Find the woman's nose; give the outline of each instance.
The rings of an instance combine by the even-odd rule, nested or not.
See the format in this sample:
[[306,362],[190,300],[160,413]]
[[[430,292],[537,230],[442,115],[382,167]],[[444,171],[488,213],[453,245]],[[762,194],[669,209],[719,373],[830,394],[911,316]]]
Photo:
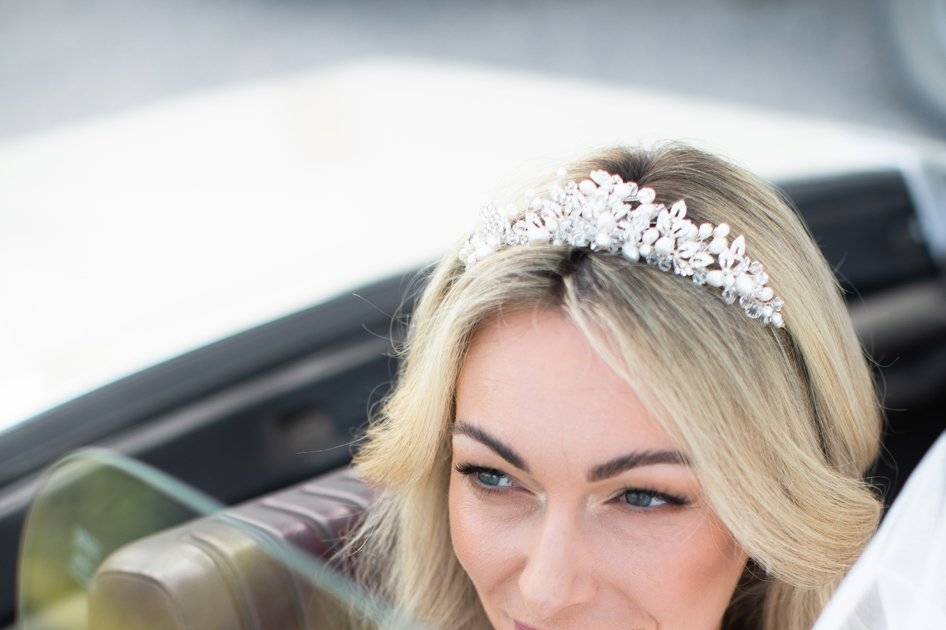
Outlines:
[[576,605],[593,601],[597,588],[590,560],[584,552],[587,548],[582,539],[578,520],[574,515],[546,512],[540,525],[541,530],[533,540],[524,568],[519,577],[518,585],[525,604],[536,621],[550,620],[563,610]]

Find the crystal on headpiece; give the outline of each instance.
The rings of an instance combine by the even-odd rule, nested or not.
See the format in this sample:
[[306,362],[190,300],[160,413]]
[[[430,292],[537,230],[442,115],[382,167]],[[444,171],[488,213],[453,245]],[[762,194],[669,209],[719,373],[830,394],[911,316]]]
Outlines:
[[590,178],[578,182],[570,180],[563,184],[565,170],[559,169],[559,179],[545,196],[530,196],[528,208],[520,218],[514,205],[502,211],[490,202],[481,208],[482,222],[461,248],[459,258],[467,268],[499,249],[510,246],[543,244],[566,245],[622,255],[633,261],[642,260],[662,270],[689,277],[697,284],[721,288],[720,297],[729,305],[737,300],[749,317],[778,328],[784,327],[781,311],[784,302],[767,285],[768,278],[761,263],[745,256],[745,238],[741,235],[729,242],[729,224],[694,223],[686,218],[686,203],[681,199],[668,208],[663,204],[655,204],[655,191],[602,170],[591,171]]

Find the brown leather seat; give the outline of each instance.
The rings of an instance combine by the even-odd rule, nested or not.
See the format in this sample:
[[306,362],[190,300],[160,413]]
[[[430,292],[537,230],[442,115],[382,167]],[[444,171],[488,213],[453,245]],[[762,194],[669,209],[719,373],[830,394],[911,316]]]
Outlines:
[[97,630],[189,630],[274,629],[287,630],[331,627],[338,609],[324,592],[264,550],[265,540],[272,537],[289,542],[322,560],[336,550],[342,537],[356,522],[373,499],[373,492],[347,467],[278,492],[131,543],[111,554],[97,571],[90,586],[88,602],[89,628]]

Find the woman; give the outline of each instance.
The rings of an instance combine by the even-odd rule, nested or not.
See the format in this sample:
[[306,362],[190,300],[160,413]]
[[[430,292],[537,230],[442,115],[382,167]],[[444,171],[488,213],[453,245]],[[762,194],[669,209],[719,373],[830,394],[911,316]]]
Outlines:
[[558,630],[583,628],[809,628],[876,528],[882,505],[863,476],[877,456],[883,419],[871,374],[832,271],[802,221],[773,187],[737,166],[695,148],[672,142],[649,150],[611,147],[574,163],[504,215],[493,209],[479,230],[451,250],[434,268],[412,315],[398,381],[371,424],[353,464],[364,479],[383,492],[346,549],[355,553],[358,576],[401,609],[437,627]]

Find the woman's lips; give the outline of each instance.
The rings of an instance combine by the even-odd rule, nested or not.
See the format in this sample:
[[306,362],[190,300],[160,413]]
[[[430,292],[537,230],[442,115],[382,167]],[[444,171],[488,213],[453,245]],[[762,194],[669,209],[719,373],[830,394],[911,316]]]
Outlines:
[[532,626],[527,625],[516,620],[514,620],[516,630],[541,630]]

